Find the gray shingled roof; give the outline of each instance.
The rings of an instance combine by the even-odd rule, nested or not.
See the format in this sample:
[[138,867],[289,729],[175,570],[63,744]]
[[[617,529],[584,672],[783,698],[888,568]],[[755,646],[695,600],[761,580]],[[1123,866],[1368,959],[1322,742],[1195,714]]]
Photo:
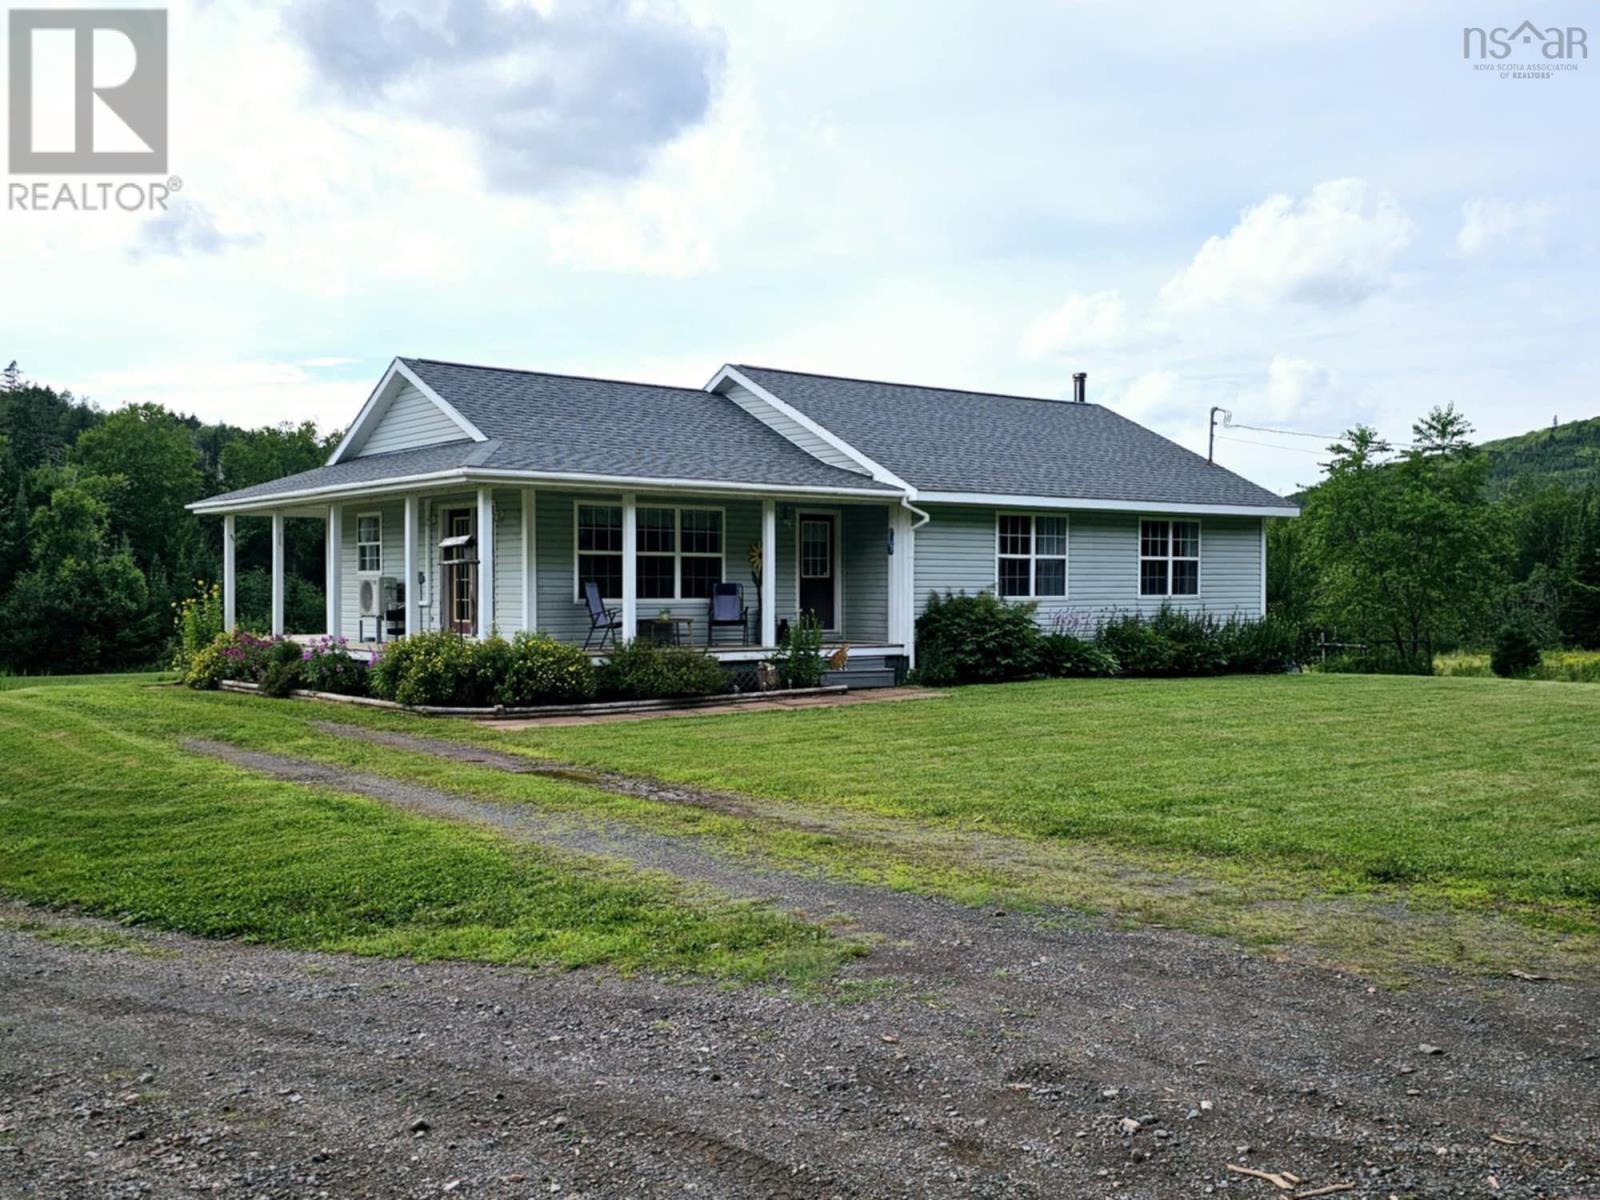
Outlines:
[[489,439],[360,457],[208,499],[205,504],[281,495],[309,489],[370,482],[456,468],[573,473],[699,482],[722,481],[807,489],[844,487],[892,494],[896,490],[860,473],[822,463],[724,398],[698,390],[470,366],[420,359],[401,360]]
[[737,370],[921,491],[989,493],[1140,503],[1169,503],[1290,508],[1293,504],[1100,405],[867,381],[740,365]]

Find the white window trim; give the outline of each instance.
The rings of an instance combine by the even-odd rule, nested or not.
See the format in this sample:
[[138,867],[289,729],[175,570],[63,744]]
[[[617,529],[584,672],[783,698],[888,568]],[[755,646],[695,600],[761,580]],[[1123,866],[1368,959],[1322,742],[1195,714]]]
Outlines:
[[[1071,589],[1070,544],[1070,518],[1063,512],[1038,513],[1022,510],[997,510],[994,517],[995,547],[994,579],[995,595],[1003,600],[1018,600],[1062,601],[1069,598]],[[1007,517],[1023,517],[1029,519],[1029,555],[1004,554],[1001,550],[1001,520]],[[1062,555],[1038,555],[1037,519],[1041,517],[1061,519],[1065,527],[1066,549]],[[1026,558],[1029,565],[1029,591],[1024,595],[1007,595],[1002,592],[1001,575],[1001,560]],[[1048,560],[1062,559],[1064,568],[1063,593],[1040,596],[1037,591],[1037,563],[1040,558]]]
[[[636,548],[634,560],[650,557],[672,558],[674,562],[674,591],[671,597],[647,597],[636,594],[636,600],[652,603],[702,603],[705,597],[684,597],[682,593],[682,559],[687,558],[717,559],[719,567],[718,576],[726,581],[726,555],[728,543],[728,522],[725,508],[715,505],[660,503],[636,502],[636,511],[644,509],[666,509],[674,512],[674,550],[671,554],[643,551]],[[681,514],[686,511],[713,512],[720,514],[722,551],[716,554],[683,551]],[[573,503],[573,593],[576,603],[584,603],[579,557],[584,552],[579,549],[579,511],[581,507],[622,509],[621,502],[588,502],[579,499]],[[602,602],[608,604],[621,603],[621,596],[602,596]]]
[[[1199,599],[1203,592],[1203,527],[1200,518],[1191,516],[1168,517],[1162,516],[1141,516],[1136,531],[1137,560],[1135,586],[1138,599],[1169,599],[1190,600]],[[1164,556],[1143,554],[1143,524],[1157,521],[1168,524],[1168,553]],[[1170,526],[1178,522],[1195,525],[1197,553],[1193,556],[1176,556],[1172,553],[1173,541]],[[1143,590],[1143,564],[1146,560],[1167,562],[1167,586],[1164,592],[1146,594]],[[1173,563],[1192,561],[1196,564],[1196,590],[1192,593],[1173,593]]]
[[[384,562],[383,529],[382,512],[370,511],[357,513],[355,520],[355,548],[357,572],[358,577],[382,577]],[[367,518],[378,522],[378,536],[376,541],[362,541],[361,536],[361,522]],[[376,545],[378,564],[376,569],[362,569],[361,564],[363,547]]]

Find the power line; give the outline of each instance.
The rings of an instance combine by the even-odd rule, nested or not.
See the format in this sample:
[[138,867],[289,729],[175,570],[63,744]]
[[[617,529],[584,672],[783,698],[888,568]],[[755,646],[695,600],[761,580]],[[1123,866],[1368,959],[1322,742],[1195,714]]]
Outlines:
[[1224,420],[1224,427],[1231,429],[1241,429],[1256,432],[1311,438],[1330,442],[1342,440],[1342,435],[1325,435],[1300,431],[1233,423],[1231,417]]
[[1321,456],[1324,452],[1320,450],[1314,450],[1296,446],[1286,446],[1249,439],[1237,438],[1219,434],[1218,440],[1273,449],[1279,451],[1306,454],[1317,456]]

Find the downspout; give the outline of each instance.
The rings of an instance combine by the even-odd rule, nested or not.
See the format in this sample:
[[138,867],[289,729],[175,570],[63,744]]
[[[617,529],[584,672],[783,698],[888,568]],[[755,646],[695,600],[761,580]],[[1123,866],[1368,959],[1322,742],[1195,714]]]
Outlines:
[[911,527],[912,532],[931,521],[931,515],[911,504],[909,497],[902,495],[900,499],[900,506],[919,518]]

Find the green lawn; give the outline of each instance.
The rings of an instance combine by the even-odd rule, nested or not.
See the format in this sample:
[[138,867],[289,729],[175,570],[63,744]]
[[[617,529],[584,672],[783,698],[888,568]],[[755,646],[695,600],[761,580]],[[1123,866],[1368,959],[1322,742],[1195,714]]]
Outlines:
[[[1289,947],[1376,971],[1434,961],[1492,971],[1589,969],[1600,957],[1600,686],[1481,679],[1311,676],[1171,681],[1055,681],[957,690],[935,699],[850,707],[692,717],[506,732],[367,709],[113,683],[0,693],[0,892],[205,933],[374,952],[794,975],[823,970],[851,948],[767,910],[710,905],[662,881],[517,849],[492,838],[342,796],[270,781],[179,750],[178,739],[196,734],[515,804],[646,826],[770,863],[982,903],[1059,906]],[[604,792],[569,780],[499,771],[330,735],[312,724],[330,718],[736,791],[757,798],[743,815]]]
[[105,683],[159,683],[176,679],[176,673],[168,671],[73,675],[52,675],[20,676],[0,673],[0,692],[24,688],[63,686],[80,686]]
[[570,856],[537,852],[470,829],[400,813],[365,799],[274,781],[177,748],[180,736],[204,733],[279,745],[304,726],[305,706],[256,702],[253,708],[171,689],[120,684],[18,689],[0,693],[0,894],[206,936],[258,940],[311,949],[530,964],[595,964],[748,977],[803,977],[827,970],[853,948],[819,930],[765,908],[687,895],[675,882]]
[[1304,675],[1193,680],[1076,680],[959,689],[942,699],[835,709],[538,729],[510,735],[516,745],[544,755],[704,785],[917,821],[1166,854],[1175,851],[1234,866],[1303,874],[1324,888],[1403,883],[1465,902],[1511,902],[1568,912],[1588,924],[1600,911],[1600,686],[1496,680]]

